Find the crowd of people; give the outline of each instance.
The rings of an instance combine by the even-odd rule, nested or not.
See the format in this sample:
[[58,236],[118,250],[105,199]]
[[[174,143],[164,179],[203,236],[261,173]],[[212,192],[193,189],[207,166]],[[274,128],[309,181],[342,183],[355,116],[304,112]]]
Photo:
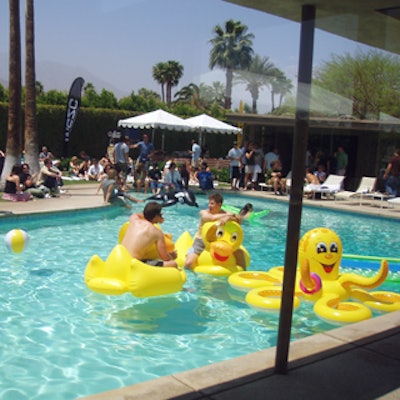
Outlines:
[[[116,189],[119,194],[118,198],[129,199],[125,194],[129,193],[129,188],[141,192],[155,194],[165,193],[187,189],[191,185],[197,185],[204,190],[213,190],[215,178],[204,158],[204,150],[194,138],[190,149],[191,159],[178,165],[172,160],[166,162],[163,170],[155,159],[155,149],[146,133],[141,140],[132,144],[127,136],[122,135],[113,148],[100,158],[92,158],[83,150],[77,155],[72,156],[68,164],[68,171],[63,175],[60,170],[60,162],[46,146],[42,147],[39,156],[40,170],[38,174],[30,174],[28,164],[15,165],[11,172],[6,178],[3,198],[15,201],[24,201],[34,198],[54,197],[62,193],[63,179],[81,179],[100,182],[99,192],[104,181],[116,180]],[[272,146],[265,154],[257,141],[245,141],[241,146],[235,141],[225,157],[230,161],[229,170],[231,190],[258,190],[260,183],[268,185],[276,195],[287,194],[287,168],[283,168],[278,147]],[[312,155],[308,150],[304,178],[305,184],[320,185],[324,183],[329,174],[346,175],[349,159],[344,147],[340,145],[332,155],[328,156],[321,151],[317,151]],[[389,163],[382,178],[385,182],[385,193],[398,195],[399,179],[398,164],[399,150],[396,150]],[[131,149],[139,149],[138,157],[134,161],[130,156]],[[108,202],[115,196],[107,196]],[[5,155],[1,152],[3,163]]]
[[62,187],[64,184],[62,177],[62,173],[59,168],[60,163],[59,160],[54,160],[54,156],[48,150],[44,145],[39,155],[40,172],[36,174],[31,174],[30,167],[27,163],[17,164],[12,167],[11,171],[6,177],[2,198],[6,200],[15,201],[27,201],[33,198],[43,198],[58,197],[63,191]]
[[[244,142],[241,148],[235,140],[226,157],[230,160],[230,181],[232,190],[257,190],[260,183],[268,185],[276,195],[281,195],[287,193],[287,189],[286,185],[288,174],[284,175],[284,170],[280,156],[279,149],[273,145],[268,152],[264,153],[259,143],[250,141]],[[305,183],[318,184],[322,184],[330,173],[345,176],[348,164],[348,156],[343,147],[339,146],[337,150],[331,157],[327,157],[322,151],[317,151],[313,156],[308,150],[307,155],[305,177],[304,176]]]

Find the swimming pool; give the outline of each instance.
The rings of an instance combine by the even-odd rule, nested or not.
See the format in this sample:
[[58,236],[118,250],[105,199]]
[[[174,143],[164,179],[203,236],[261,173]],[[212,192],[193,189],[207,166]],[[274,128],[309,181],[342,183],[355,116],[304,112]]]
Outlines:
[[[83,272],[90,257],[95,253],[105,259],[115,244],[119,229],[131,213],[122,209],[108,208],[98,211],[71,212],[48,216],[15,218],[2,221],[0,236],[3,246],[0,268],[0,331],[2,339],[0,349],[0,396],[1,400],[18,399],[71,399],[120,387],[231,358],[276,345],[278,315],[258,312],[248,307],[243,300],[244,296],[230,289],[225,278],[216,278],[189,273],[184,291],[173,295],[146,299],[136,299],[129,294],[117,297],[103,296],[89,291],[83,283]],[[345,253],[396,257],[400,256],[400,245],[394,234],[398,232],[400,221],[320,210],[304,207],[302,233],[318,226],[325,226],[335,230],[342,239]],[[272,209],[269,215],[253,224],[244,225],[245,238],[244,243],[252,256],[251,269],[266,270],[275,265],[282,265],[284,258],[288,204],[260,199],[250,199],[256,210],[267,208]],[[195,234],[198,221],[198,209],[183,204],[164,209],[165,218],[164,231],[173,233],[175,240],[184,229]],[[303,303],[294,313],[292,338],[296,339],[333,328],[312,315],[311,305]],[[4,237],[7,231],[17,227],[26,230],[30,236],[30,244],[23,254],[12,254],[5,250]],[[400,277],[399,266],[393,266],[389,281],[384,287],[389,290],[396,290]],[[225,195],[226,203],[239,207],[245,202],[243,198]],[[369,267],[363,271],[357,263],[349,266],[358,273],[368,273],[377,266],[364,262]],[[201,208],[207,205],[207,197],[198,195],[197,200]],[[143,206],[139,204],[134,206],[138,211]]]

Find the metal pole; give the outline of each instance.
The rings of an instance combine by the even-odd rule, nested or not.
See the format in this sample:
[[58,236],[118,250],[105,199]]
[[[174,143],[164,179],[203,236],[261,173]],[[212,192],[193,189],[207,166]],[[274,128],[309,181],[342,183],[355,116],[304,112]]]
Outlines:
[[300,232],[305,165],[309,125],[309,116],[311,89],[312,67],[315,21],[315,6],[305,4],[302,8],[302,14],[298,76],[298,82],[296,106],[296,119],[293,140],[292,173],[292,184],[290,196],[287,234],[286,243],[282,300],[280,315],[278,336],[275,365],[275,372],[279,374],[287,374],[287,368],[293,309],[293,300],[295,285],[298,245]]

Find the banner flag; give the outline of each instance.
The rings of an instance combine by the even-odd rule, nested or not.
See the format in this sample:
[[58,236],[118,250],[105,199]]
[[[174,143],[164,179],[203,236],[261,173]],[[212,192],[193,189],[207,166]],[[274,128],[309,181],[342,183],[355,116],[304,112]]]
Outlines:
[[84,83],[84,78],[79,77],[74,80],[71,86],[68,98],[67,104],[65,121],[64,142],[64,152],[63,156],[66,157],[67,155],[68,143],[70,139],[70,135],[78,114],[79,109],[81,100],[81,94]]

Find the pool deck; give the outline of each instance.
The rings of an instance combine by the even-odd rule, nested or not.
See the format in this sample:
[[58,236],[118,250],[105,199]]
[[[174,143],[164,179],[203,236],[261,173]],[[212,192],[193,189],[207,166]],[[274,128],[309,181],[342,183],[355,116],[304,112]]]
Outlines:
[[[292,342],[290,346],[288,369],[287,374],[281,375],[274,372],[276,347],[271,348],[229,360],[126,387],[81,398],[87,400],[126,400],[143,399],[156,400],[169,399],[184,400],[201,399],[224,400],[253,399],[295,400],[304,399],[345,400],[400,399],[400,310],[369,320],[341,327]],[[73,185],[65,187],[69,192],[59,198],[37,200],[24,203],[0,202],[0,215],[7,217],[7,213],[18,215],[99,207],[103,206],[102,195],[96,195],[96,185]],[[356,202],[325,200],[304,200],[304,204],[311,205],[317,208],[331,208],[391,218],[400,219],[400,209],[389,208],[386,203],[379,203],[360,205]],[[244,192],[249,196],[265,197],[279,201],[288,201],[287,197],[276,196],[269,192]],[[133,210],[139,209],[135,205]]]

